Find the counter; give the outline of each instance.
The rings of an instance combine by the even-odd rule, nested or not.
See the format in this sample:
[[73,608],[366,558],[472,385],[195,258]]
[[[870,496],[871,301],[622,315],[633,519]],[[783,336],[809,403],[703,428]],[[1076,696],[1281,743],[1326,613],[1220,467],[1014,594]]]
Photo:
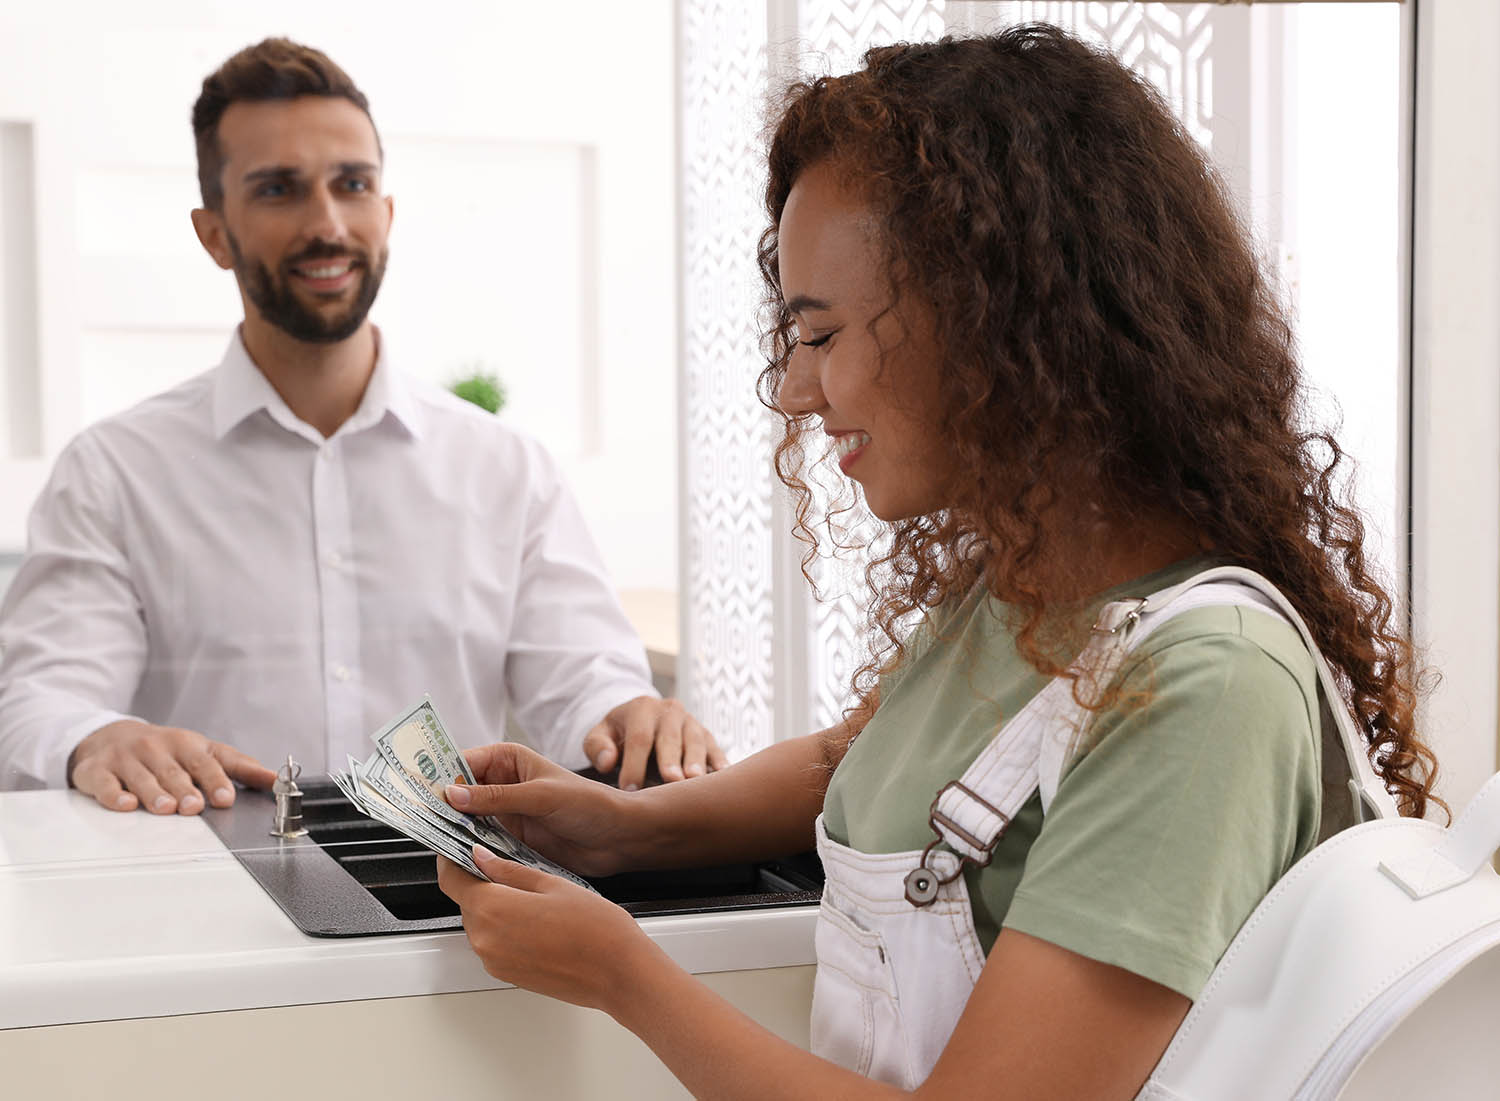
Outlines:
[[[498,983],[485,973],[460,932],[325,940],[301,934],[200,819],[109,813],[74,791],[0,793],[0,1062],[5,1098],[155,1098],[180,1089],[220,1098],[299,1097],[298,1085],[325,1097],[418,1095],[474,1089],[486,1097],[668,1097],[685,1095],[644,1046],[603,1014],[560,1004]],[[806,908],[641,919],[642,927],[677,961],[768,1027],[805,1047],[812,978],[814,911]]]

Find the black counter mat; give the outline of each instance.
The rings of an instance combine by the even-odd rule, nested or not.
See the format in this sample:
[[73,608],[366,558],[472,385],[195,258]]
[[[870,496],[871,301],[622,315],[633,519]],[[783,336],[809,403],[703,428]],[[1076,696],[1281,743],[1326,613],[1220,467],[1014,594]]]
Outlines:
[[[311,835],[289,840],[271,835],[275,799],[267,792],[241,790],[232,808],[205,808],[203,819],[248,872],[304,934],[322,937],[389,935],[461,929],[457,908],[437,889],[435,857],[423,847],[359,813],[329,781],[304,783],[303,812]],[[821,893],[822,871],[814,853],[781,860],[692,870],[648,871],[590,880],[602,893],[636,916],[711,913],[817,904]]]

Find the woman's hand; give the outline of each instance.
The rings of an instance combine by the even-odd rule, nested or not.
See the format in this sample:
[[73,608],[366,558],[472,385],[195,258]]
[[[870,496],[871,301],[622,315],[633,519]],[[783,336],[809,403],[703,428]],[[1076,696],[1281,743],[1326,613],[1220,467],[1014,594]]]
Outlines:
[[460,906],[469,943],[491,976],[529,990],[578,1005],[612,1012],[612,1003],[627,994],[633,977],[656,958],[665,963],[666,958],[628,913],[615,904],[567,880],[494,855],[476,845],[473,857],[492,882],[481,882],[449,860],[438,858],[440,888]]
[[473,786],[454,786],[445,790],[449,805],[472,815],[494,815],[507,830],[533,848],[583,876],[610,875],[633,866],[633,844],[639,840],[632,829],[631,796],[605,784],[580,777],[521,745],[504,742],[465,751],[465,756],[478,782]]

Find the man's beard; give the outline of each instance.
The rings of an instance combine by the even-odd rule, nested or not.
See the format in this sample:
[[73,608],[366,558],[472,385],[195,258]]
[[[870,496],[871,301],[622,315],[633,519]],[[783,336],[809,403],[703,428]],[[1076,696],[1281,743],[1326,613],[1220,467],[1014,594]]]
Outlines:
[[[388,249],[383,248],[377,262],[372,267],[367,255],[337,246],[315,241],[307,248],[281,265],[281,278],[276,281],[264,263],[247,260],[232,233],[227,235],[236,273],[247,295],[266,321],[299,341],[322,344],[341,342],[356,332],[363,323],[377,295],[387,263]],[[306,307],[297,298],[291,286],[291,269],[296,265],[315,260],[349,258],[360,274],[355,298],[345,313],[327,318]]]

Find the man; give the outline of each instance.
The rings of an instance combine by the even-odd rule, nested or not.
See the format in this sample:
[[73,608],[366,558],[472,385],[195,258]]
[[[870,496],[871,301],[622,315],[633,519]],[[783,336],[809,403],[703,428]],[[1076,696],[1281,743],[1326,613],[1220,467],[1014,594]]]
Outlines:
[[471,744],[503,737],[507,704],[539,748],[568,766],[620,767],[621,786],[639,786],[652,748],[664,779],[681,779],[727,763],[710,735],[677,704],[652,691],[641,644],[624,618],[574,501],[545,450],[464,401],[403,379],[367,314],[381,284],[394,205],[380,188],[383,153],[364,95],[326,55],[279,38],[242,50],[206,79],[193,113],[203,205],[191,218],[203,248],[237,279],[245,317],[218,368],[89,429],[67,447],[32,514],[27,555],[0,610],[0,787],[72,784],[110,809],[190,814],[234,801],[234,781],[264,788],[288,752],[313,771],[367,753],[370,732],[428,692],[455,736]]

